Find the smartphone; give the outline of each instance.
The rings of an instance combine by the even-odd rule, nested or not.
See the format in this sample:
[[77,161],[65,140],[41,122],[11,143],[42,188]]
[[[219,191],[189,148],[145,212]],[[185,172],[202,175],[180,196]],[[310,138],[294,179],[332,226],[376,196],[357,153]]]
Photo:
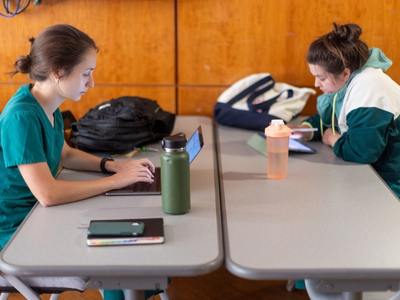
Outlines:
[[143,222],[131,220],[91,220],[88,230],[88,237],[91,238],[97,237],[104,238],[133,237],[142,236],[144,232],[145,226]]

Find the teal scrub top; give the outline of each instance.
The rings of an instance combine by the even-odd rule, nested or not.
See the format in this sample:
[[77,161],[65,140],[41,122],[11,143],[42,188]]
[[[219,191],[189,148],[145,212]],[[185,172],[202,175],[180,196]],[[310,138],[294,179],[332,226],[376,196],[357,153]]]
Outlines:
[[0,248],[2,248],[24,219],[36,202],[36,200],[19,172],[18,165],[43,162],[47,162],[52,175],[56,176],[61,159],[61,154],[64,142],[63,127],[63,121],[61,113],[58,108],[54,114],[54,127],[52,126],[43,109],[31,93],[31,85],[23,85],[9,101],[0,115]]

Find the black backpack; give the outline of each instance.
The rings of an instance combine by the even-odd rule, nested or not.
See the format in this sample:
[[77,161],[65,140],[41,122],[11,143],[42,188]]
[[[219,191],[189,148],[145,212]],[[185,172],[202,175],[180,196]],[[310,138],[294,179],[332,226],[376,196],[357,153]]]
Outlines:
[[72,128],[72,133],[71,144],[76,147],[85,151],[94,152],[104,152],[121,153],[130,151],[139,146],[159,140],[171,133],[174,125],[175,115],[165,111],[160,108],[156,101],[138,97],[134,97],[124,96],[104,102],[98,105],[85,114]]

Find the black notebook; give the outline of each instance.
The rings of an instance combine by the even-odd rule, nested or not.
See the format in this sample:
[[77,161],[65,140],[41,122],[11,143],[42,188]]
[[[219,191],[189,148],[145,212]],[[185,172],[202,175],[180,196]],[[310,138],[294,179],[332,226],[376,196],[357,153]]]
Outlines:
[[160,244],[165,242],[163,218],[145,218],[141,219],[134,219],[100,220],[91,220],[88,231],[87,238],[87,246],[102,246],[125,245],[154,244]]

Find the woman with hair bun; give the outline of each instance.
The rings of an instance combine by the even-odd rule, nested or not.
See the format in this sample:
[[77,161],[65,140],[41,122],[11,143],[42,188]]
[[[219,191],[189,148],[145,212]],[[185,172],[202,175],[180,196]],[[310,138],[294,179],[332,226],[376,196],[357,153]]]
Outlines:
[[[153,182],[154,165],[148,159],[136,160],[117,160],[103,159],[68,146],[64,141],[63,120],[59,107],[66,98],[79,101],[82,95],[94,86],[93,73],[96,66],[97,47],[94,41],[85,33],[69,25],[60,24],[48,27],[35,39],[31,39],[31,49],[28,55],[20,57],[15,63],[15,73],[28,73],[32,83],[23,85],[8,102],[0,116],[0,251],[38,200],[43,206],[51,206],[81,200],[140,181]],[[81,181],[69,181],[57,179],[56,175],[60,166],[71,169],[109,172],[115,174],[97,180]]]
[[[359,25],[353,24],[338,25],[334,23],[333,30],[312,42],[308,49],[307,60],[310,72],[315,78],[315,86],[324,93],[317,98],[317,114],[303,122],[302,127],[311,127],[319,130],[314,134],[303,134],[303,138],[309,140],[319,140],[332,147],[335,155],[347,161],[371,164],[397,196],[400,197],[400,86],[385,73],[392,63],[379,48],[368,48],[367,44],[360,39],[362,31]],[[341,293],[320,294],[312,280],[305,280],[310,299],[327,300],[338,300],[343,299]]]
[[333,23],[333,30],[312,42],[308,49],[307,60],[311,74],[315,77],[315,86],[321,89],[323,94],[318,97],[317,104],[318,114],[308,119],[303,123],[302,127],[313,127],[319,130],[314,136],[303,136],[307,139],[322,139],[323,143],[332,146],[335,155],[347,161],[371,164],[398,197],[400,196],[400,86],[385,73],[392,63],[379,48],[369,48],[360,38],[362,30],[359,25],[353,24],[338,25]]

